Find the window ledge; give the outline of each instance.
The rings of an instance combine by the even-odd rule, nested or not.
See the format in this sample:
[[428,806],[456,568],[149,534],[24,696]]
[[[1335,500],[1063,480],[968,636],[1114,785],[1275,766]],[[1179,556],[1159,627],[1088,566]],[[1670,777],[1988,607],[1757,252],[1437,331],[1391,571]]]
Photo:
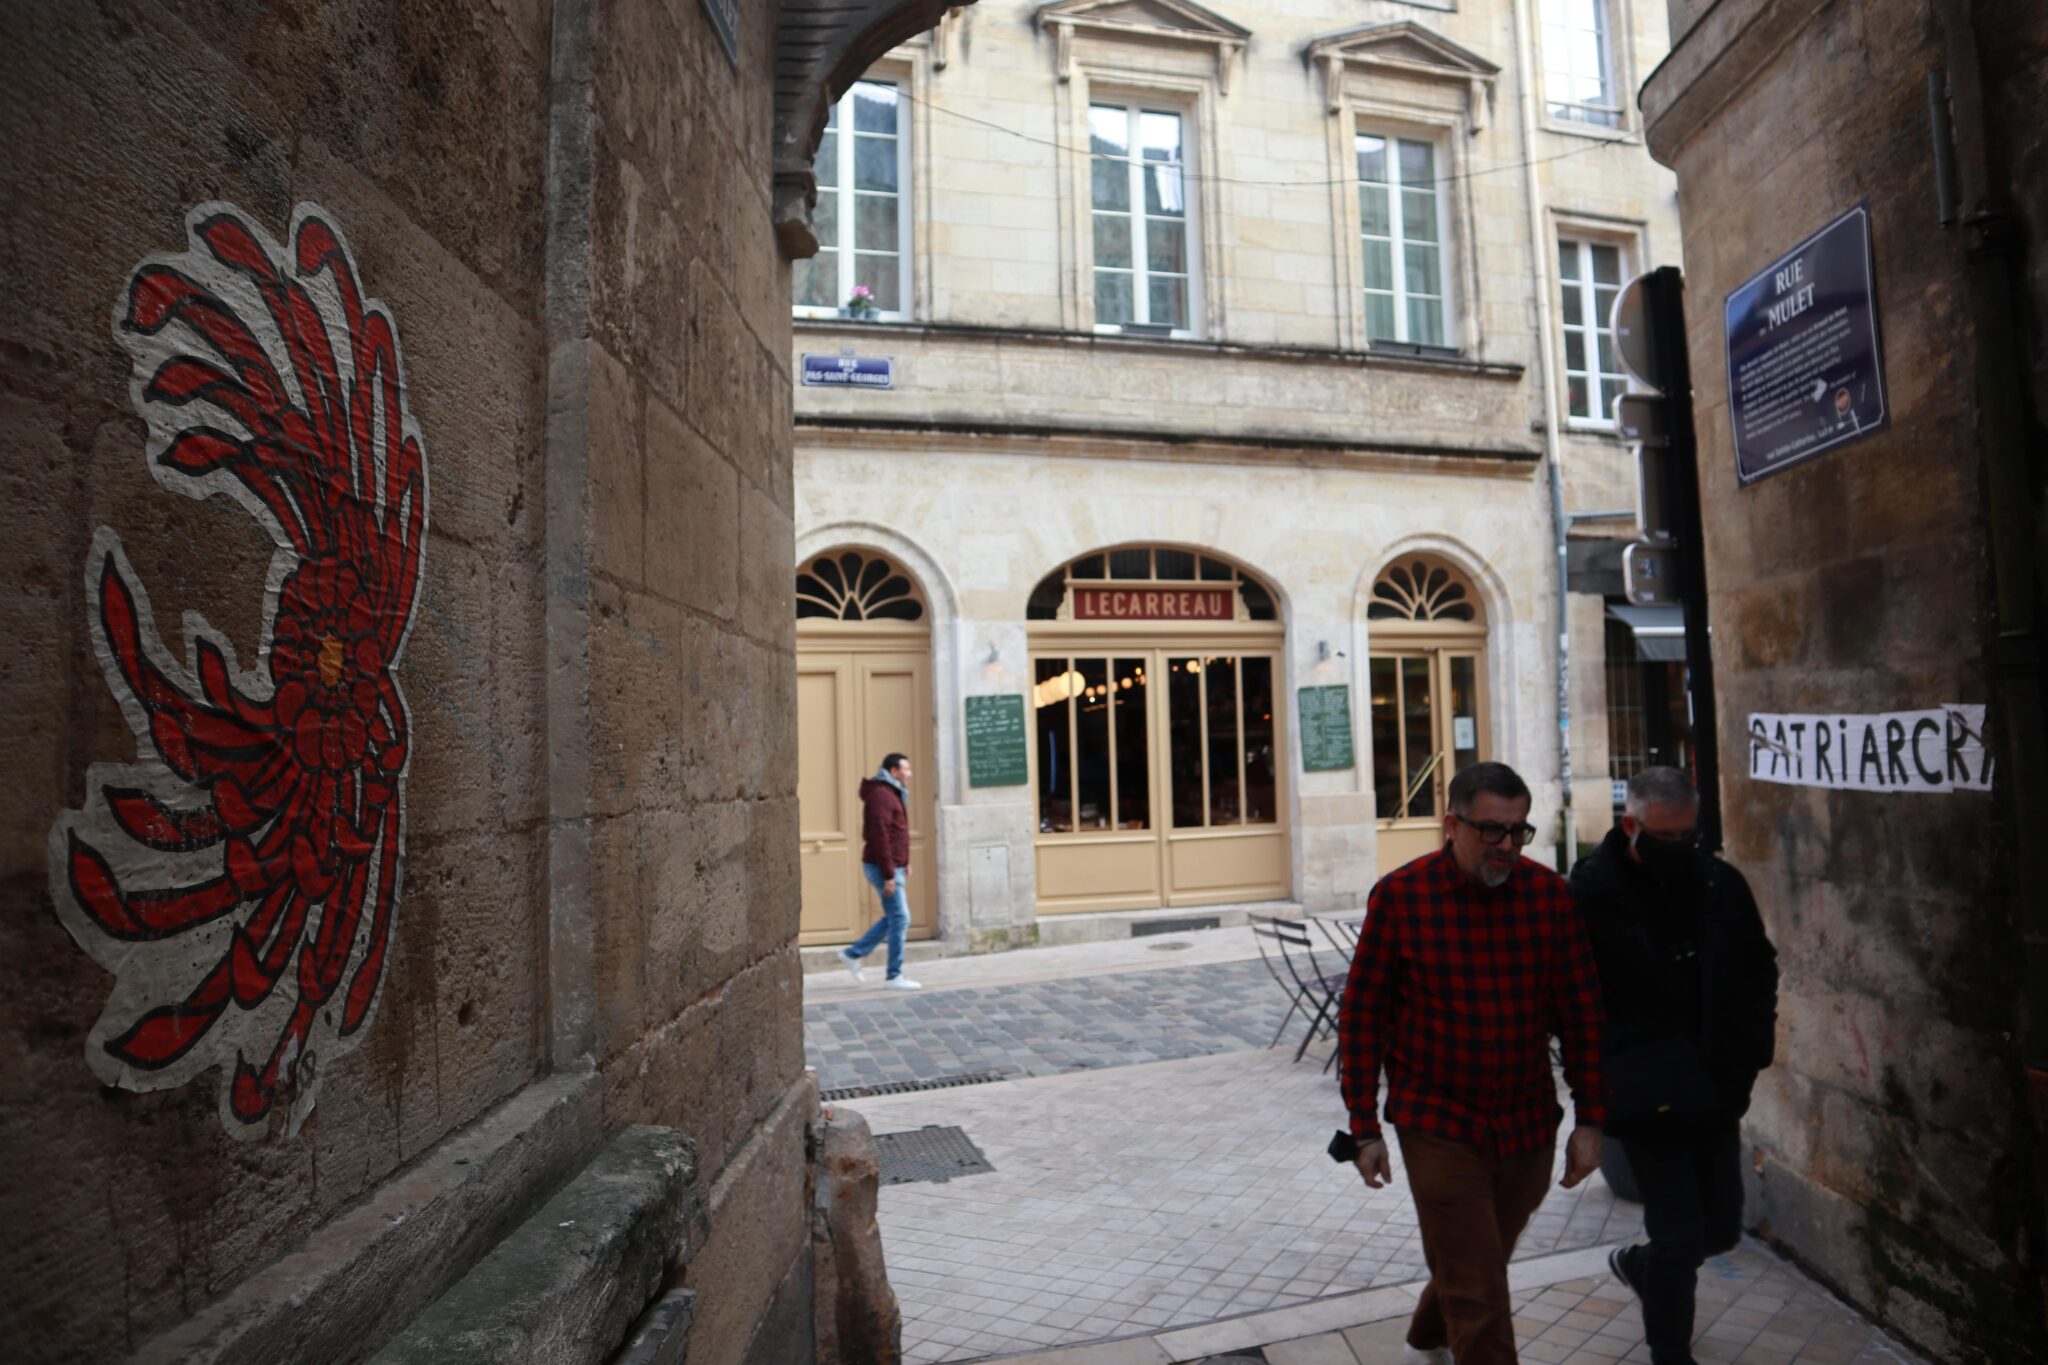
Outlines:
[[1544,131],[1569,136],[1574,136],[1594,141],[1635,144],[1640,144],[1642,140],[1639,130],[1631,126],[1609,127],[1570,120],[1563,120],[1546,117],[1542,124]]
[[934,339],[1141,350],[1155,349],[1257,360],[1408,369],[1439,373],[1459,373],[1486,379],[1519,380],[1527,368],[1516,362],[1488,361],[1447,349],[1439,353],[1390,352],[1384,349],[1350,350],[1289,344],[1247,344],[1200,338],[1153,337],[1124,332],[1102,332],[985,324],[906,321],[881,323],[798,316],[793,316],[793,331],[798,334],[833,333],[841,335],[861,329],[888,328],[900,334]]
[[[1565,436],[1576,439],[1593,440],[1611,444],[1627,444],[1617,428],[1611,424],[1599,425],[1567,418],[1560,424],[1559,431]],[[1540,432],[1542,428],[1541,422],[1532,422],[1530,430]]]

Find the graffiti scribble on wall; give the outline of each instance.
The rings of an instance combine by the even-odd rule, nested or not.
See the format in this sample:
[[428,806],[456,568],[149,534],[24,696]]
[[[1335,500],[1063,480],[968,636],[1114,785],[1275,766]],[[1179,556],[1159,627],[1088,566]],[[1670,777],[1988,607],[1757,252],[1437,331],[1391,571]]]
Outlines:
[[427,479],[421,437],[409,413],[395,322],[382,304],[359,293],[354,258],[327,213],[310,204],[297,207],[284,249],[235,207],[208,203],[188,214],[189,250],[141,263],[115,306],[114,333],[136,361],[130,398],[148,426],[148,466],[161,487],[194,499],[226,493],[261,523],[276,543],[253,668],[238,668],[233,643],[194,612],[185,616],[186,662],[164,646],[146,595],[112,528],[99,528],[85,569],[94,645],[109,685],[137,738],[137,762],[92,766],[84,808],[60,816],[50,836],[51,892],[66,929],[117,979],[87,1045],[88,1062],[103,1082],[140,1091],[172,1087],[221,1065],[223,1119],[230,1132],[254,1132],[282,1096],[295,1133],[317,1094],[319,1070],[349,1049],[372,1019],[392,942],[400,894],[410,736],[407,708],[395,676],[415,611],[427,520]]

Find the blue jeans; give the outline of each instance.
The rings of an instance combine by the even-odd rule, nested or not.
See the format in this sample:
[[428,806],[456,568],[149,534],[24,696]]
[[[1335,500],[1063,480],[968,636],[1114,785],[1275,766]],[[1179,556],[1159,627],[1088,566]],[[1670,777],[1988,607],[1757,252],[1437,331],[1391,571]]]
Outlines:
[[895,874],[895,891],[884,894],[885,875],[876,865],[863,863],[863,873],[881,898],[883,914],[846,952],[851,958],[862,958],[872,952],[886,936],[888,941],[887,978],[893,980],[902,974],[905,941],[910,920],[906,897],[907,869],[898,869]]

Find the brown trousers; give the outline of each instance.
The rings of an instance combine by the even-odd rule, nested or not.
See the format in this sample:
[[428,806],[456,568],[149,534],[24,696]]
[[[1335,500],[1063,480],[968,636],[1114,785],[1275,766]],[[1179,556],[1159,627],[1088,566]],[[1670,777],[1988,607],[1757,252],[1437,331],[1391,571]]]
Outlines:
[[1459,1365],[1514,1365],[1517,1359],[1506,1267],[1518,1236],[1547,1192],[1554,1157],[1554,1140],[1538,1149],[1505,1156],[1419,1132],[1397,1131],[1431,1276],[1409,1325],[1408,1344],[1422,1350],[1449,1346]]

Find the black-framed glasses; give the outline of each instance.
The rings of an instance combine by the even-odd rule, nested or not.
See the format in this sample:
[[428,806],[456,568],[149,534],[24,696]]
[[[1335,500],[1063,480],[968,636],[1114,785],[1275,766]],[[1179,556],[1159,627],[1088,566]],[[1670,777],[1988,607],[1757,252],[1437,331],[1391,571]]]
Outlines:
[[1533,840],[1537,832],[1536,826],[1526,822],[1509,824],[1493,821],[1473,821],[1454,813],[1453,818],[1476,833],[1484,845],[1499,845],[1505,839],[1511,839],[1515,848],[1525,847]]
[[1694,846],[1699,838],[1699,832],[1696,827],[1677,832],[1661,832],[1652,830],[1646,827],[1639,827],[1639,836],[1664,844],[1675,846]]

